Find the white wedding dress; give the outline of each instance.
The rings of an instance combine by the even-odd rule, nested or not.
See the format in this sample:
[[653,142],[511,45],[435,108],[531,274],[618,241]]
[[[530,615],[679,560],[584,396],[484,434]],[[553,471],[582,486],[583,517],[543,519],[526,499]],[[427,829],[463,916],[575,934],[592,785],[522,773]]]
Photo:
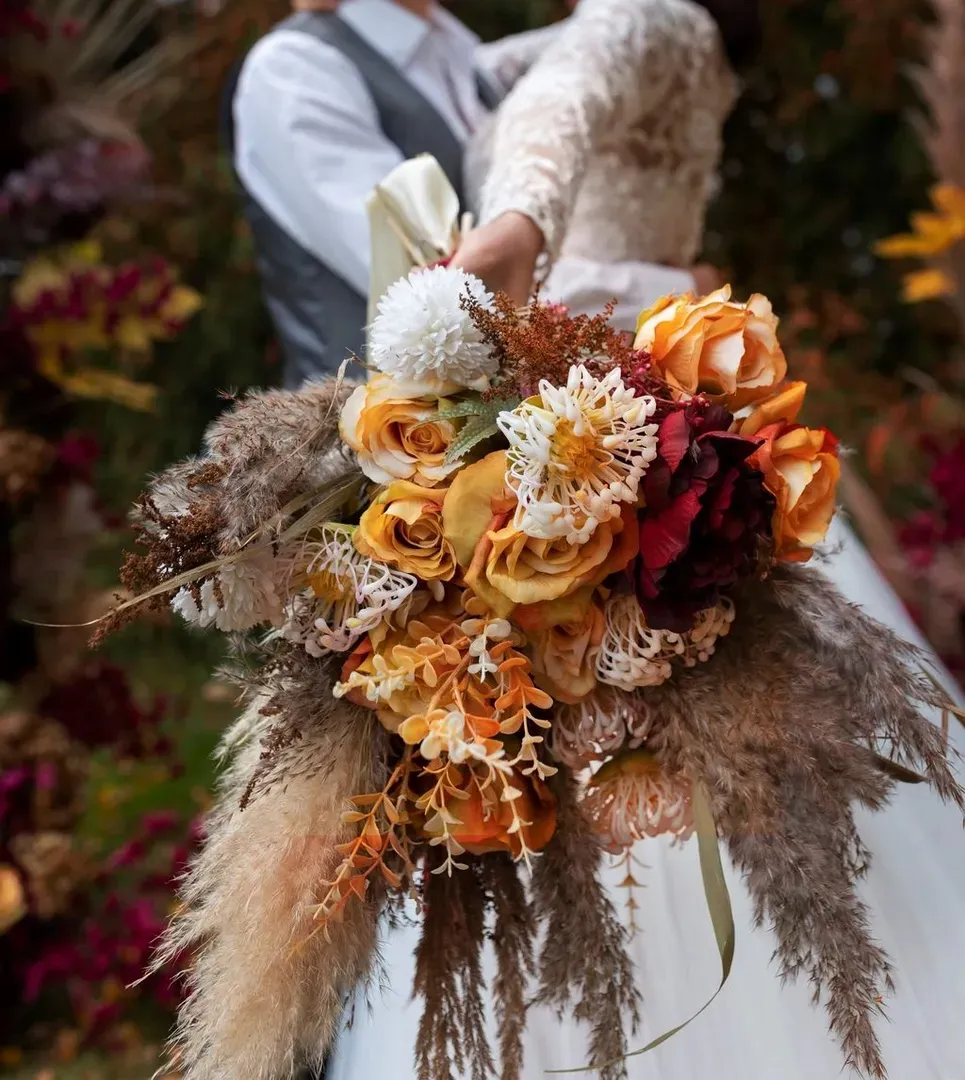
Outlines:
[[[576,16],[548,40],[546,51],[511,95],[470,161],[491,161],[482,197],[483,220],[514,208],[536,219],[547,238],[551,271],[546,293],[578,310],[598,310],[613,294],[621,297],[617,315],[628,321],[657,295],[690,287],[689,274],[665,268],[690,266],[699,249],[704,213],[720,151],[722,124],[735,98],[736,82],[726,63],[715,25],[704,9],[686,0],[583,0]],[[860,890],[870,905],[875,933],[895,961],[897,986],[878,1027],[890,1080],[960,1080],[965,1077],[965,837],[959,815],[925,789],[903,786],[882,813],[857,812],[860,831],[876,858]],[[730,979],[716,1002],[687,1028],[654,1051],[628,1060],[630,1080],[838,1080],[842,1058],[806,985],[783,985],[770,961],[773,945],[767,928],[754,928],[751,904],[740,877],[724,858],[737,929],[736,957]],[[631,945],[644,998],[643,1028],[631,1045],[641,1046],[691,1016],[711,996],[720,978],[719,960],[704,900],[695,842],[673,848],[661,838],[635,847],[639,930]],[[328,1080],[414,1080],[413,1054],[421,1003],[410,1001],[417,928],[387,931],[382,950],[388,987],[361,1001],[332,1054]],[[824,569],[848,597],[911,640],[921,641],[903,608],[847,525],[839,521],[832,527]],[[524,1076],[536,1080],[551,1070],[580,1069],[588,1060],[585,1033],[575,1022],[535,1009],[529,1015]],[[621,870],[610,870],[616,903],[625,904]],[[965,750],[965,732],[952,720],[951,742]]]

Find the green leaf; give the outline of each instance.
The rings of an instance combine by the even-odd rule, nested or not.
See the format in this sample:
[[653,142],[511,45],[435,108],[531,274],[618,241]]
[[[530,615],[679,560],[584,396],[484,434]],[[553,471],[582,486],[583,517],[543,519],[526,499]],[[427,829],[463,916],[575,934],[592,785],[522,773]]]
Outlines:
[[521,401],[516,396],[488,401],[478,398],[470,398],[438,412],[437,416],[439,420],[465,419],[466,422],[449,448],[445,460],[448,465],[461,459],[480,443],[499,434],[497,418],[502,411],[512,411]]

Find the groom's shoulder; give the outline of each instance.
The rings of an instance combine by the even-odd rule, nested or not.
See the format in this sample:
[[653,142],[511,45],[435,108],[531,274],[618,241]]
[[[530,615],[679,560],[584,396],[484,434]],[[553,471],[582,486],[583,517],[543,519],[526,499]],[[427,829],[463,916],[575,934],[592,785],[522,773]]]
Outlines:
[[333,69],[342,70],[353,67],[351,60],[337,45],[336,35],[331,34],[328,20],[319,20],[317,24],[310,25],[295,15],[278,23],[253,44],[242,61],[240,81],[243,82],[276,72],[291,77],[301,74],[322,73]]

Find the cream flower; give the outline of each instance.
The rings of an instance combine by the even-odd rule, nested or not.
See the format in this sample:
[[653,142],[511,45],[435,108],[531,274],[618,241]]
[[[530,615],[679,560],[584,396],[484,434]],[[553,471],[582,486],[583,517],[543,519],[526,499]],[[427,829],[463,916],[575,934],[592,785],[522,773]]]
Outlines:
[[575,771],[586,768],[593,762],[605,760],[621,748],[629,736],[631,749],[639,746],[649,735],[652,721],[650,712],[645,703],[605,685],[598,685],[591,694],[575,704],[559,708],[554,715],[550,738],[550,751],[555,758]]
[[573,544],[585,544],[600,523],[619,516],[621,503],[635,502],[641,478],[656,454],[657,426],[648,422],[656,407],[651,397],[637,397],[623,384],[619,369],[612,370],[602,379],[597,379],[582,365],[571,367],[565,387],[554,387],[545,380],[540,383],[538,398],[530,399],[511,412],[501,412],[497,422],[508,442],[506,483],[517,494],[516,528],[534,538],[551,539],[562,537]]
[[681,636],[670,631],[656,630],[647,626],[643,611],[633,594],[616,594],[608,600],[605,607],[605,626],[603,640],[597,658],[597,677],[600,682],[628,691],[639,687],[659,686],[671,676],[671,657],[682,654],[684,646]]
[[672,662],[677,661],[689,667],[708,660],[713,653],[719,638],[728,634],[735,617],[733,602],[723,597],[716,606],[699,613],[692,629],[683,634],[649,628],[635,595],[617,594],[608,599],[605,609],[605,631],[597,662],[597,677],[600,682],[628,691],[636,688],[660,685],[670,677]]
[[669,772],[649,752],[638,750],[620,756],[603,766],[594,776],[587,788],[582,806],[605,848],[613,854],[621,853],[643,838],[668,834],[681,843],[690,837],[694,830],[691,783],[681,772]]
[[368,359],[381,371],[401,379],[452,381],[465,388],[485,390],[499,365],[462,303],[468,296],[483,308],[492,308],[493,298],[480,279],[458,268],[440,266],[415,272],[393,284],[379,302],[377,315],[371,326]]
[[361,470],[370,479],[379,484],[387,484],[396,479],[411,480],[424,486],[433,486],[442,482],[460,467],[460,462],[446,463],[446,455],[456,435],[456,428],[451,422],[438,419],[439,407],[446,395],[459,391],[456,384],[409,380],[382,374],[356,388],[346,401],[341,414],[339,428],[342,439],[355,453]]
[[359,638],[380,624],[387,615],[401,607],[411,596],[418,583],[415,577],[360,554],[353,543],[353,528],[328,524],[308,544],[303,554],[307,564],[297,577],[306,584],[290,601],[280,636],[304,646],[309,655],[319,657],[331,651],[340,652],[350,649]]
[[263,624],[279,625],[283,620],[283,603],[280,585],[284,566],[267,550],[223,565],[214,577],[202,581],[196,594],[187,588],[180,589],[172,599],[171,606],[186,621],[203,629],[213,626],[224,632],[244,631]]

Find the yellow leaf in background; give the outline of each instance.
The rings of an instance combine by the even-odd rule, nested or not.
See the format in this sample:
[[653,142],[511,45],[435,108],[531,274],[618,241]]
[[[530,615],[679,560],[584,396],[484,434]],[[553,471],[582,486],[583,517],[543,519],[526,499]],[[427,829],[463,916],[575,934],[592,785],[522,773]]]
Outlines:
[[101,244],[95,240],[84,240],[67,249],[64,261],[68,266],[79,267],[97,265],[102,261],[103,253]]
[[5,864],[0,866],[0,934],[4,933],[19,921],[27,913],[26,898],[20,877],[14,868]]
[[902,293],[904,301],[908,303],[916,303],[949,295],[954,292],[955,284],[952,278],[943,270],[936,268],[929,268],[909,273],[904,276]]
[[203,306],[203,299],[199,293],[187,286],[180,285],[173,289],[170,296],[161,309],[162,317],[166,319],[186,320]]
[[153,385],[135,382],[120,374],[89,368],[71,374],[65,373],[57,381],[66,391],[79,397],[112,401],[136,411],[154,411],[158,389]]
[[133,352],[148,352],[151,346],[152,336],[149,323],[138,315],[131,315],[120,320],[114,332],[114,340],[120,347]]
[[949,183],[938,183],[930,189],[930,197],[935,208],[944,214],[960,220],[962,230],[965,234],[965,189]]

